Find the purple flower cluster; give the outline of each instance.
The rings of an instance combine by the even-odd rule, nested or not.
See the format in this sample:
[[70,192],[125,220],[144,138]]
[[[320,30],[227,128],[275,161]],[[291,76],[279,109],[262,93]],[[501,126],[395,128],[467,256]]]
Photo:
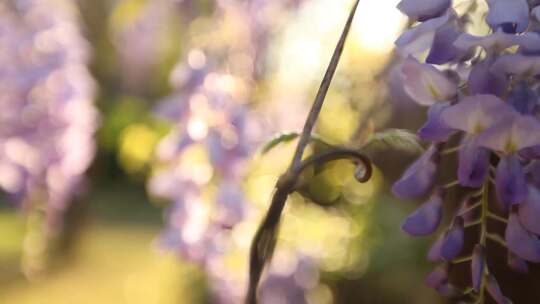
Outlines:
[[[475,303],[485,303],[485,290],[498,303],[511,303],[502,293],[494,276],[490,271],[486,259],[486,241],[491,240],[508,248],[508,265],[513,270],[527,272],[527,262],[540,262],[540,185],[538,177],[540,173],[540,108],[538,95],[540,87],[540,7],[523,0],[489,0],[485,20],[490,30],[486,36],[470,35],[471,21],[483,14],[477,2],[472,1],[469,8],[458,10],[454,9],[450,0],[402,0],[397,7],[417,23],[401,35],[396,42],[397,51],[404,58],[400,69],[399,84],[409,97],[420,105],[429,107],[427,121],[417,133],[421,140],[432,142],[428,150],[410,166],[391,189],[398,198],[411,199],[419,198],[431,193],[428,200],[404,221],[402,229],[412,236],[422,236],[434,233],[442,223],[445,195],[450,186],[459,185],[468,192],[459,209],[452,217],[450,225],[441,234],[428,254],[430,260],[444,262],[427,279],[428,284],[445,296],[468,299]],[[457,182],[437,186],[437,174],[446,163],[444,157],[454,151],[458,151]],[[449,283],[449,272],[453,265],[470,261],[471,283],[469,290],[459,288]],[[466,254],[465,229],[478,226],[479,237],[471,255]],[[488,219],[506,224],[504,239],[486,228]],[[447,145],[457,142],[457,147],[452,148]]]
[[84,173],[92,161],[95,149],[93,135],[97,126],[97,112],[92,103],[94,92],[94,83],[87,68],[89,57],[89,46],[80,33],[76,9],[72,1],[25,0],[0,2],[0,101],[2,108],[0,115],[0,188],[11,196],[12,200],[25,211],[44,210],[46,218],[48,232],[58,229],[64,211],[81,183]]
[[[260,77],[269,36],[272,14],[291,7],[289,1],[261,1],[246,2],[240,1],[217,1],[213,18],[207,20],[217,23],[188,43],[190,47],[184,60],[176,66],[171,75],[171,80],[176,92],[160,103],[156,111],[173,122],[172,130],[158,145],[156,155],[157,161],[148,184],[149,190],[153,195],[173,201],[166,215],[167,226],[159,240],[162,246],[180,253],[183,258],[201,266],[209,280],[213,303],[239,303],[245,294],[247,264],[237,268],[230,261],[237,258],[233,255],[243,254],[242,260],[247,261],[249,240],[244,237],[252,234],[245,229],[256,222],[257,212],[244,195],[243,184],[249,160],[268,132],[259,113],[252,108],[253,84]],[[306,269],[316,269],[314,262],[306,257],[296,256],[294,266],[284,271],[270,270],[267,279],[263,282],[261,298],[262,303],[276,303],[276,295],[280,303],[305,303],[306,280],[298,279]],[[230,39],[222,39],[218,37],[235,37]]]

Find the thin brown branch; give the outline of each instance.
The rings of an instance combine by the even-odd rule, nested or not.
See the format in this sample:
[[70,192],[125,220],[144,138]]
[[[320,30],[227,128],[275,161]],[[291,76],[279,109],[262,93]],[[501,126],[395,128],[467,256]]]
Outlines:
[[359,1],[360,0],[356,0],[351,10],[347,21],[324,76],[313,104],[307,118],[293,158],[291,166],[297,166],[300,162],[303,156],[305,149],[309,142],[310,137],[324,103],[327,93],[336,70],[340,59],[343,52],[345,43],[350,30]]
[[[289,195],[293,192],[298,179],[305,165],[302,160],[306,147],[309,143],[312,132],[320,113],[330,85],[343,51],[346,39],[350,30],[359,1],[360,0],[356,0],[352,8],[340,38],[334,52],[306,121],[291,163],[288,169],[277,181],[271,203],[269,208],[253,239],[250,251],[249,278],[248,289],[246,299],[247,304],[257,304],[257,290],[261,276],[265,267],[270,261],[275,248],[281,215],[287,199]],[[361,155],[356,158],[364,163],[366,175],[371,173],[371,167],[368,160]]]

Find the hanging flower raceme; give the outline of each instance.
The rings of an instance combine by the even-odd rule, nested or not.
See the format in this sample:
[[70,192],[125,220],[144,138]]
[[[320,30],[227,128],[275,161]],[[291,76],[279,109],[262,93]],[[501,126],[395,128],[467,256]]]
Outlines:
[[87,67],[89,60],[89,46],[80,32],[77,11],[72,1],[54,1],[44,0],[18,1],[0,2],[0,102],[2,106],[0,117],[0,189],[10,195],[11,201],[27,212],[44,211],[46,223],[44,230],[49,233],[57,232],[61,225],[64,211],[78,191],[86,170],[92,161],[95,150],[93,135],[97,127],[97,112],[93,105],[94,83]]
[[[403,0],[397,7],[418,24],[403,33],[396,42],[397,52],[403,56],[401,67],[401,86],[411,99],[420,105],[429,107],[427,121],[418,132],[419,138],[432,143],[431,147],[408,168],[392,189],[396,196],[409,199],[422,197],[432,192],[431,197],[404,221],[402,229],[412,236],[422,236],[434,233],[442,223],[446,192],[453,186],[460,186],[468,193],[458,210],[453,216],[448,227],[443,230],[428,253],[429,260],[443,262],[427,279],[427,283],[443,295],[457,298],[468,303],[484,303],[488,294],[498,303],[511,303],[503,294],[488,264],[490,254],[485,243],[492,241],[508,248],[508,265],[512,270],[524,273],[528,271],[527,262],[540,262],[540,201],[539,178],[540,116],[537,90],[540,85],[540,36],[531,30],[540,27],[537,17],[540,7],[531,7],[527,1],[487,0],[486,13],[473,0],[470,7],[457,12],[449,1]],[[454,286],[448,281],[452,266],[461,263],[470,263],[471,280],[469,288]],[[459,153],[455,171],[456,181],[437,185],[439,167],[451,165],[445,156],[455,151]],[[484,36],[476,36],[465,31],[470,20],[484,17],[491,30]],[[473,252],[466,252],[464,241],[467,228],[479,226],[479,233]],[[488,230],[487,221],[494,221],[507,226],[504,237]],[[451,143],[457,143],[458,147],[447,147]]]
[[[189,40],[186,60],[181,61],[172,72],[171,81],[176,91],[160,103],[156,112],[173,123],[172,129],[157,146],[156,164],[148,184],[150,193],[173,202],[166,213],[166,226],[158,242],[162,247],[177,252],[186,260],[200,265],[208,278],[212,304],[240,303],[245,293],[245,269],[230,261],[247,252],[249,243],[245,241],[246,229],[253,225],[257,214],[253,204],[247,201],[243,187],[250,159],[265,137],[264,121],[252,107],[252,84],[259,78],[272,24],[271,16],[295,5],[298,1],[272,1],[260,0],[247,3],[240,1],[219,1],[215,4],[211,30],[199,34],[213,38]],[[268,276],[261,286],[261,303],[306,303],[305,291],[318,283],[318,269],[315,260],[298,252],[291,252],[287,258],[287,269],[269,269]],[[215,41],[214,37],[233,37],[235,38]]]

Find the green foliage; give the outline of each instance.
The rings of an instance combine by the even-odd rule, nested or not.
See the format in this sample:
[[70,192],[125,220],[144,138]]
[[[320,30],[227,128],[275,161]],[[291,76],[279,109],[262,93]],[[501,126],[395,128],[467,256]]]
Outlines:
[[390,129],[373,134],[361,150],[369,156],[373,156],[379,153],[390,151],[395,151],[404,153],[408,155],[415,155],[423,153],[424,149],[420,144],[418,138],[415,134],[403,129]]
[[286,133],[280,133],[271,138],[270,140],[263,145],[260,152],[261,154],[265,154],[277,146],[283,143],[287,143],[299,137],[300,134],[297,132],[290,132]]

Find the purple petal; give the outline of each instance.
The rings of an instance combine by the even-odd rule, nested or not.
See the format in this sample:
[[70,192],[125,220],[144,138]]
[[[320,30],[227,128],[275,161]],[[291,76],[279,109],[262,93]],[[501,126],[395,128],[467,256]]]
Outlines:
[[437,166],[438,152],[434,146],[432,146],[418,159],[407,169],[399,180],[395,182],[392,188],[392,192],[399,198],[407,199],[418,198],[426,194],[433,186]]
[[534,233],[538,235],[540,234],[540,190],[533,186],[528,186],[528,195],[524,201],[519,206],[519,211],[518,213],[521,224],[529,231]]
[[532,12],[531,12],[533,16],[534,16],[537,21],[540,21],[540,6],[536,6],[538,7],[533,8]]
[[430,51],[426,59],[426,63],[435,64],[444,64],[459,58],[459,57],[464,56],[465,52],[459,49],[454,46],[454,41],[458,38],[460,34],[453,25],[447,24],[436,31]]
[[507,54],[499,57],[491,67],[491,71],[496,74],[505,76],[510,75],[516,75],[520,76],[525,75],[535,76],[540,74],[540,56],[527,56],[520,54]]
[[459,151],[458,180],[462,186],[477,188],[481,186],[489,172],[489,158],[490,152],[486,149],[479,146],[474,138],[465,138],[462,142],[462,146]]
[[528,167],[528,171],[530,175],[531,181],[537,188],[540,188],[540,161],[535,161]]
[[478,197],[474,197],[471,195],[467,195],[463,200],[457,214],[458,215],[464,219],[465,224],[469,223],[473,221],[477,218],[477,212],[479,208],[476,208],[467,212],[464,211],[466,211],[473,205],[478,202],[479,198]]
[[485,36],[475,36],[467,33],[463,33],[455,40],[454,45],[458,50],[466,51],[470,50],[476,47],[482,47],[483,49],[488,51],[503,50],[512,46],[517,45],[522,41],[515,35],[502,32],[496,32],[492,34]]
[[402,57],[406,57],[410,55],[418,54],[426,50],[432,46],[436,31],[449,22],[451,15],[449,14],[444,14],[442,16],[428,20],[402,33],[395,42],[397,51]]
[[508,155],[517,152],[522,149],[535,146],[540,144],[540,122],[533,117],[516,114],[503,119],[493,126],[483,132],[478,136],[478,144],[487,148],[504,153]]
[[540,159],[540,145],[536,145],[531,147],[525,148],[520,151],[519,150],[519,155],[527,160],[536,160]]
[[404,223],[402,225],[402,230],[411,235],[416,236],[421,236],[428,235],[432,233],[436,230],[440,223],[442,218],[442,205],[443,201],[441,196],[435,193],[430,199],[405,219]]
[[436,289],[439,294],[444,297],[451,298],[459,296],[461,293],[461,291],[457,288],[451,284],[447,283],[442,285],[437,288]]
[[488,292],[496,302],[498,304],[511,304],[512,302],[502,294],[502,292],[495,278],[492,274],[488,274],[486,281],[487,281],[486,287]]
[[486,62],[482,62],[473,66],[468,78],[468,85],[471,95],[482,94],[492,94],[498,96],[502,96],[505,92],[507,87],[508,81],[505,76],[493,73],[490,70],[490,65]]
[[484,249],[482,245],[478,244],[474,247],[471,265],[472,286],[476,292],[479,292],[481,287],[482,279],[484,273],[485,259]]
[[520,273],[525,274],[529,272],[529,268],[527,262],[514,254],[510,251],[508,251],[507,258],[507,264],[509,268],[516,272]]
[[415,19],[419,21],[425,21],[432,18],[439,17],[447,11],[450,6],[451,2],[450,0],[403,0],[396,6],[400,11],[411,19]]
[[508,103],[518,112],[525,115],[533,115],[536,111],[538,99],[538,95],[532,90],[526,82],[520,82],[519,84],[515,85],[508,98]]
[[445,74],[428,64],[422,64],[412,57],[408,57],[404,62],[402,68],[404,88],[408,95],[420,105],[431,105],[439,101],[445,101],[453,99],[457,93],[457,87],[456,83],[450,80]]
[[516,115],[515,111],[503,101],[494,95],[484,95],[482,94],[465,97],[459,103],[448,108],[443,111],[441,118],[446,125],[455,129],[464,131],[470,134],[477,134],[481,132],[507,116]]
[[445,234],[441,247],[441,255],[444,260],[450,261],[456,258],[461,252],[463,247],[464,241],[464,222],[462,218],[458,216],[454,220],[451,227]]
[[517,35],[516,38],[518,42],[519,47],[519,51],[521,54],[528,55],[540,55],[540,34],[536,32],[527,32],[520,35]]
[[510,215],[508,224],[506,229],[505,236],[506,241],[509,249],[519,257],[528,261],[539,263],[540,261],[540,240],[535,236],[526,230],[522,225],[516,212],[512,212]]
[[432,262],[442,261],[441,253],[441,249],[443,242],[444,238],[444,234],[440,234],[437,238],[435,242],[433,243],[428,252],[427,259]]
[[524,170],[519,160],[516,156],[512,155],[512,156],[503,157],[499,162],[496,171],[496,192],[499,200],[506,208],[514,204],[519,204],[523,202],[527,196],[528,192]]
[[451,105],[448,103],[434,103],[430,108],[428,112],[428,117],[427,121],[418,132],[418,136],[423,140],[430,141],[446,141],[454,131],[454,130],[445,125],[440,118],[442,113],[444,109],[448,108]]
[[526,0],[490,0],[489,3],[489,12],[486,18],[487,22],[493,30],[501,29],[505,32],[512,33],[520,33],[526,30],[529,23],[529,7]]
[[427,276],[425,281],[427,286],[431,288],[436,289],[442,285],[443,284],[447,282],[448,278],[448,266],[447,264],[444,264],[440,265],[433,271]]

